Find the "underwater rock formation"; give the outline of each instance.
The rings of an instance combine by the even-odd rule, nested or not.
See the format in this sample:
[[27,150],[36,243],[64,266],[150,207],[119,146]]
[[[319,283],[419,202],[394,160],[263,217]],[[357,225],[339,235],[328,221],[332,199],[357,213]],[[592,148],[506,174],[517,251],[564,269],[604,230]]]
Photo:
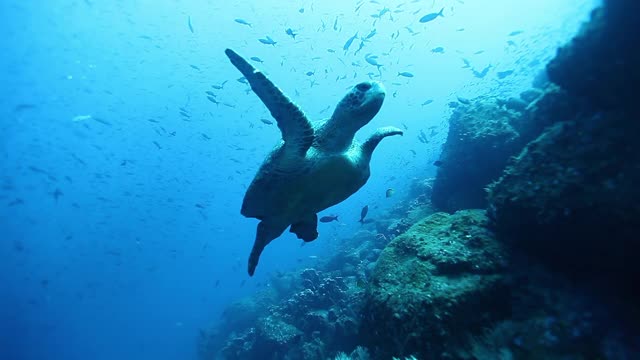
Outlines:
[[640,2],[625,0],[606,0],[604,6],[593,11],[591,21],[583,26],[579,34],[567,45],[559,49],[557,56],[551,61],[547,68],[550,80],[558,84],[572,94],[584,98],[603,110],[610,110],[628,106],[637,100],[637,86],[640,82],[640,47],[640,28],[637,24],[637,15],[640,11]]
[[640,133],[640,127],[631,133],[628,124],[630,119],[623,113],[597,113],[579,120],[558,123],[528,145],[498,181],[489,187],[490,213],[502,238],[544,258],[548,263],[588,278],[606,278],[611,281],[638,283],[640,272],[636,259],[640,244],[637,239],[640,231],[640,187],[640,147],[635,139]]
[[487,207],[485,187],[498,178],[512,156],[516,155],[526,144],[537,136],[547,127],[558,121],[563,121],[575,116],[576,110],[585,107],[580,101],[576,101],[560,88],[552,84],[547,84],[544,89],[532,89],[522,92],[519,97],[513,97],[505,99],[490,97],[480,97],[456,107],[450,119],[449,133],[440,158],[441,163],[431,193],[432,204],[437,210],[451,212],[463,209]]
[[[361,306],[364,290],[355,284],[356,277],[347,278],[315,269],[305,269],[292,276],[286,275],[280,276],[296,280],[294,286],[280,288],[281,292],[270,289],[232,305],[224,314],[221,324],[209,333],[201,333],[199,344],[199,351],[201,359],[247,359],[325,359],[341,351],[351,351],[356,348],[360,318],[359,311]],[[240,320],[229,318],[234,313]],[[237,313],[242,309],[247,309],[247,313]],[[251,303],[260,303],[253,307]]]
[[519,135],[512,125],[521,116],[518,112],[506,109],[497,104],[494,98],[477,98],[467,104],[456,107],[450,119],[449,132],[440,159],[442,164],[438,170],[432,193],[432,203],[437,209],[442,211],[453,212],[459,209],[474,208],[482,208],[485,204],[485,197],[484,186],[493,180],[505,166],[509,157],[522,146],[518,140]]
[[[550,79],[559,84],[577,106],[564,108],[565,121],[556,123],[525,148],[505,171],[502,177],[489,187],[489,212],[502,239],[540,258],[547,264],[591,283],[599,281],[619,290],[634,291],[632,286],[640,281],[640,268],[635,255],[640,249],[638,234],[640,230],[640,147],[640,124],[637,120],[638,106],[631,100],[640,84],[638,67],[629,65],[639,61],[637,42],[640,27],[628,24],[638,6],[638,2],[624,2],[628,8],[621,11],[622,1],[607,1],[604,7],[593,12],[592,19],[572,42],[561,50],[548,67]],[[556,112],[566,106],[566,95],[552,100],[546,106]],[[614,52],[611,43],[619,47]]]
[[440,358],[447,348],[466,340],[457,336],[480,330],[486,323],[507,317],[509,313],[509,287],[503,274],[507,265],[507,254],[487,226],[487,219],[483,210],[466,210],[451,215],[444,213],[436,213],[422,220],[387,245],[377,262],[367,295],[362,331],[371,348],[375,349],[376,358],[416,355],[420,359]]

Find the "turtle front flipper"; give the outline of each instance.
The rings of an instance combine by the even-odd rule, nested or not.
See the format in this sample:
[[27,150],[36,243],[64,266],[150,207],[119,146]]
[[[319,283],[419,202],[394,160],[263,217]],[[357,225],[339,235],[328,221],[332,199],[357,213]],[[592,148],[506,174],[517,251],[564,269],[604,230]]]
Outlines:
[[317,214],[311,214],[301,221],[291,225],[290,230],[291,233],[295,233],[299,239],[301,239],[306,242],[310,242],[318,238],[317,225],[317,221],[318,219]]
[[388,126],[377,129],[375,133],[370,136],[361,146],[362,156],[368,161],[370,161],[373,152],[382,139],[389,136],[399,135],[403,135],[403,131],[398,128],[392,126]]
[[248,272],[250,276],[253,276],[261,254],[266,246],[273,240],[282,234],[288,225],[279,225],[261,221],[258,225],[255,241],[248,261]]
[[263,73],[256,69],[242,57],[230,49],[226,49],[225,53],[229,58],[232,64],[242,73],[249,83],[252,89],[266,106],[277,123],[282,135],[288,155],[292,155],[303,156],[312,144],[314,139],[314,133],[312,125],[303,112],[274,85]]

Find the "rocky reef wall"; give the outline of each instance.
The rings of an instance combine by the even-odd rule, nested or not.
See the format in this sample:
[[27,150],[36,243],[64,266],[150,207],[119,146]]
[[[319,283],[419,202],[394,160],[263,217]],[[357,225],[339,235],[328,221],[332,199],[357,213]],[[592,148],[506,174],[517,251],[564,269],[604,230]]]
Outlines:
[[637,120],[640,109],[634,100],[640,81],[638,66],[640,59],[637,41],[640,37],[640,25],[630,23],[627,11],[637,10],[638,2],[608,1],[605,6],[593,12],[591,20],[572,42],[558,51],[558,55],[548,66],[549,77],[577,104],[568,119],[556,123],[528,145],[511,163],[500,178],[489,189],[489,212],[501,239],[536,256],[552,267],[587,282],[599,281],[612,289],[633,292],[634,284],[640,282],[640,269],[635,255],[640,249],[640,189],[637,185],[640,181],[640,124]]

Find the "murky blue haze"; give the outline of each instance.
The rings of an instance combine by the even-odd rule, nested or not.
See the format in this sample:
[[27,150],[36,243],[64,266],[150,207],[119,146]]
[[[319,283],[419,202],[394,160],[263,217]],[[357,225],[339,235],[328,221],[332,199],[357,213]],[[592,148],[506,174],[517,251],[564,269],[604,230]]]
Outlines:
[[[368,204],[373,217],[401,199],[413,177],[431,177],[447,128],[448,102],[460,97],[471,98],[481,94],[516,94],[527,87],[560,46],[573,36],[597,0],[278,1],[114,1],[84,0],[19,1],[5,0],[0,3],[3,52],[0,62],[3,95],[0,99],[0,346],[1,359],[195,359],[197,331],[214,323],[226,303],[260,289],[273,272],[311,265],[328,250],[328,245],[355,233],[361,207]],[[263,63],[254,62],[315,121],[328,117],[349,86],[370,78],[382,82],[387,90],[386,101],[377,117],[356,136],[361,140],[380,125],[407,127],[403,137],[384,140],[372,159],[372,176],[366,186],[347,200],[319,215],[339,214],[341,222],[319,225],[320,239],[304,246],[289,232],[266,248],[254,278],[247,277],[246,262],[258,222],[239,215],[243,194],[263,158],[280,138],[278,127],[261,122],[270,114],[248,87],[236,80],[242,77],[223,54],[228,46],[247,58],[257,56]],[[444,16],[426,24],[418,22],[421,16],[444,8]],[[418,140],[419,131],[435,130],[427,145]],[[377,55],[381,72],[364,59],[367,54]],[[214,91],[219,105],[208,100],[205,91]],[[396,188],[396,196],[386,199],[385,189]],[[277,42],[272,46],[258,42],[268,36]],[[358,37],[345,52],[345,44],[354,34]],[[512,70],[513,74],[500,79],[498,73]],[[473,75],[490,66],[485,77]],[[295,39],[284,32],[290,27],[297,35]],[[399,71],[412,73],[413,77],[398,76]],[[252,26],[233,21],[242,18]],[[392,10],[376,18],[384,8]]]

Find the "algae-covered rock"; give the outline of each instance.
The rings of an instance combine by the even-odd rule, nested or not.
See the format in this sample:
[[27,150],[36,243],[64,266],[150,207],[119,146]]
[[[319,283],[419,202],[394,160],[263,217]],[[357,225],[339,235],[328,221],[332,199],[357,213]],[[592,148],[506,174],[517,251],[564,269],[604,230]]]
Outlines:
[[640,133],[640,124],[632,125],[633,120],[623,113],[600,113],[574,121],[558,123],[528,145],[498,181],[489,187],[490,214],[501,237],[541,257],[554,267],[562,267],[582,276],[597,278],[611,276],[610,282],[626,282],[639,279],[640,267],[637,261],[637,254],[640,249],[640,186],[640,147],[637,138]]
[[498,176],[500,172],[505,166],[509,157],[519,150],[523,145],[519,140],[519,135],[512,125],[517,122],[522,113],[515,111],[509,110],[498,104],[494,98],[478,98],[466,105],[460,106],[455,109],[450,119],[449,132],[440,159],[442,164],[438,170],[437,176],[433,186],[432,201],[434,206],[441,211],[453,212],[460,209],[473,208],[482,208],[486,205],[484,187]]
[[550,84],[544,89],[531,89],[520,94],[520,98],[499,99],[481,97],[466,106],[461,106],[452,114],[449,132],[441,157],[442,163],[433,186],[432,195],[432,202],[437,209],[448,212],[468,208],[483,208],[487,206],[486,195],[486,186],[498,179],[511,157],[517,155],[527,143],[538,136],[548,127],[558,122],[575,119],[577,115],[593,111],[588,102],[571,96],[557,85]]
[[420,359],[439,358],[439,354],[448,346],[464,340],[457,338],[458,334],[472,332],[481,328],[494,319],[502,318],[508,315],[509,289],[506,283],[504,273],[507,261],[507,254],[488,228],[484,210],[465,210],[454,214],[436,213],[415,224],[406,232],[389,243],[380,256],[374,271],[367,297],[366,318],[364,322],[363,331],[382,357],[420,355]]

